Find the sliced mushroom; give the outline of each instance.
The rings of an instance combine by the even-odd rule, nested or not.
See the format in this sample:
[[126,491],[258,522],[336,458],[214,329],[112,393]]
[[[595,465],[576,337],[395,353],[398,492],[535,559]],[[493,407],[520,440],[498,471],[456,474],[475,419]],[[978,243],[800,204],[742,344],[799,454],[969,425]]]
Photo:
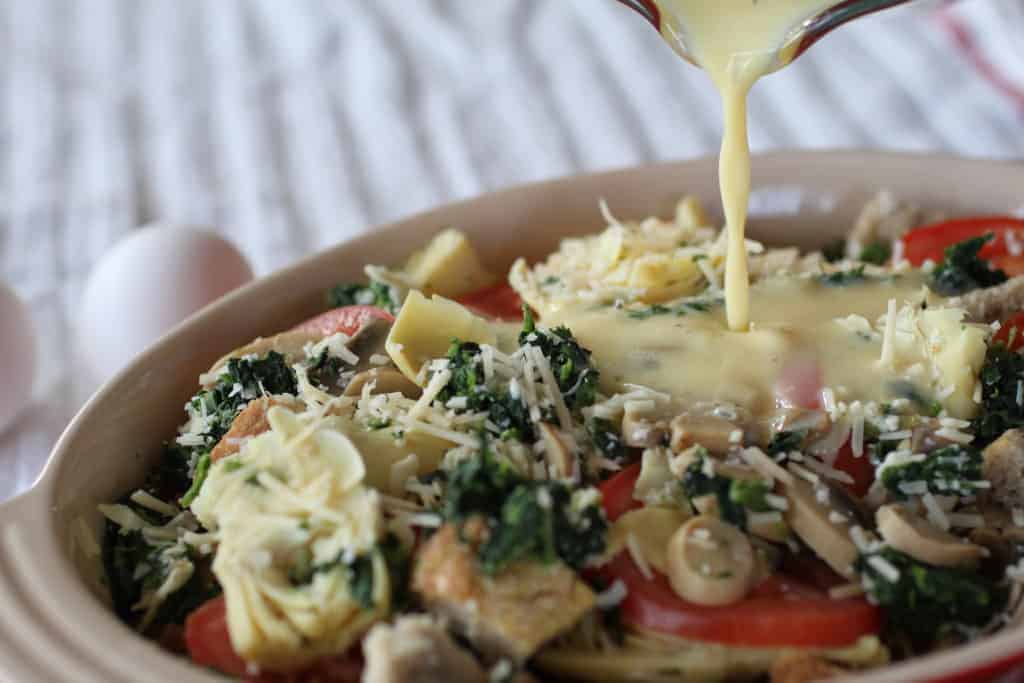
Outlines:
[[858,556],[858,551],[849,534],[853,519],[850,515],[832,515],[836,511],[832,506],[819,501],[814,489],[808,482],[800,479],[793,479],[791,483],[785,485],[784,492],[789,502],[789,506],[784,516],[791,529],[823,560],[838,573],[850,579],[854,576],[853,565]]
[[702,515],[687,521],[670,539],[667,551],[668,576],[674,591],[681,597],[693,603],[710,606],[731,604],[743,598],[752,587],[756,566],[754,551],[747,537],[736,528],[713,517]]
[[623,442],[626,446],[638,448],[649,448],[662,444],[667,432],[664,423],[653,419],[649,416],[627,409],[624,413],[622,423],[622,434]]
[[715,474],[724,477],[735,480],[748,481],[765,481],[765,478],[756,470],[750,467],[740,464],[715,462],[713,466]]
[[538,425],[545,451],[545,458],[548,465],[549,476],[554,479],[574,479],[578,476],[577,460],[557,428],[550,424],[543,422]]
[[629,511],[616,520],[609,533],[609,554],[616,554],[625,547],[627,540],[631,534],[640,552],[651,567],[664,574],[668,574],[667,549],[672,536],[688,519],[688,514],[679,508],[649,506]]
[[400,393],[409,398],[418,398],[423,390],[398,371],[392,368],[381,367],[367,370],[357,373],[348,383],[343,393],[346,396],[357,396],[361,394],[365,385],[370,382],[376,382],[372,392],[376,394]]
[[742,431],[730,421],[714,416],[697,416],[681,415],[672,420],[670,445],[673,451],[682,451],[696,444],[702,445],[711,452],[717,454],[726,454],[731,448],[742,445]]
[[718,517],[720,514],[720,506],[716,494],[706,494],[694,498],[690,501],[693,507],[702,515]]
[[784,543],[790,536],[790,530],[780,512],[772,511],[773,512],[753,513],[747,513],[747,530],[752,534],[760,538],[777,543]]
[[905,506],[897,504],[888,504],[879,508],[876,513],[876,520],[879,532],[884,540],[892,547],[920,561],[939,566],[971,566],[983,557],[985,552],[982,547],[960,539],[934,526]]
[[376,366],[370,361],[373,356],[387,356],[385,345],[392,323],[383,319],[375,319],[364,325],[348,342],[347,346],[359,359],[354,369],[358,373]]
[[786,408],[776,415],[772,421],[774,431],[807,431],[814,434],[822,434],[830,428],[830,422],[827,413],[821,410],[817,410],[801,408]]

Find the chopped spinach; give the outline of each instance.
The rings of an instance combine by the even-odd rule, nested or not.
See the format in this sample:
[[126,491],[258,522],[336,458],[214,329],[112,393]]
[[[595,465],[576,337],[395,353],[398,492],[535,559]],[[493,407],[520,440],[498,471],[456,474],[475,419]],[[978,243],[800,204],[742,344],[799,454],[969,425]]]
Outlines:
[[[520,396],[514,396],[507,386],[486,385],[480,346],[475,343],[453,339],[447,353],[448,367],[451,377],[438,396],[438,400],[445,403],[456,397],[465,397],[467,410],[487,413],[490,421],[499,428],[502,438],[531,442],[536,440],[537,434],[526,403]],[[532,345],[538,348],[548,361],[566,406],[577,416],[581,409],[593,404],[596,399],[599,374],[590,361],[590,351],[580,346],[567,328],[561,327],[548,331],[538,329],[528,308],[524,306],[524,326],[519,338],[520,345]],[[555,417],[551,409],[544,409],[542,417],[544,421],[554,421]]]
[[626,456],[626,449],[619,431],[615,424],[606,419],[594,417],[586,420],[586,430],[594,447],[605,457],[615,462],[621,462]]
[[858,259],[863,262],[881,266],[885,264],[890,258],[892,253],[892,248],[890,243],[883,241],[876,241],[864,247],[859,254]]
[[180,499],[180,504],[183,508],[189,506],[198,495],[201,488],[208,474],[211,463],[210,453],[202,453],[197,462],[194,475],[190,487]]
[[1024,426],[1024,401],[1018,402],[1017,398],[1020,384],[1024,382],[1024,355],[1008,349],[1003,344],[993,344],[987,349],[986,357],[979,376],[982,388],[982,403],[980,412],[973,422],[973,429],[975,436],[975,445],[983,447],[1001,436],[1007,429]]
[[826,261],[832,263],[840,261],[845,258],[846,246],[846,240],[841,238],[828,243],[825,247],[822,248],[822,254]]
[[[165,582],[174,560],[187,559],[194,567],[191,577],[161,603],[146,630],[152,631],[169,623],[181,624],[189,613],[210,598],[218,594],[220,590],[208,568],[208,559],[201,557],[190,548],[175,547],[169,542],[148,540],[141,531],[124,529],[114,522],[106,520],[101,546],[104,573],[115,611],[121,620],[132,626],[137,626],[144,612],[133,608],[145,594],[156,590]],[[126,497],[118,502],[127,506],[150,524],[163,525],[170,519],[137,504]]]
[[371,282],[367,285],[355,283],[338,284],[328,292],[328,303],[333,308],[355,305],[367,305],[379,307],[393,314],[400,308],[400,304],[395,298],[391,287],[385,283],[377,282]]
[[280,353],[271,350],[262,358],[233,358],[228,361],[226,368],[211,388],[200,391],[189,402],[190,411],[198,415],[205,415],[205,431],[198,435],[202,442],[193,446],[185,446],[175,443],[165,444],[163,458],[159,470],[161,489],[172,482],[179,487],[183,482],[182,473],[187,473],[188,484],[176,491],[183,506],[190,504],[199,490],[196,483],[200,486],[209,466],[208,453],[229,430],[235,418],[250,401],[264,394],[296,394],[297,382],[294,372]]
[[476,343],[453,340],[447,355],[451,377],[437,399],[445,403],[456,397],[465,397],[466,409],[475,412],[487,412],[489,420],[501,430],[503,438],[511,438],[528,442],[536,440],[536,431],[525,402],[520,397],[513,397],[507,388],[488,388],[485,383],[480,348]]
[[859,266],[848,270],[819,275],[817,277],[818,282],[827,287],[844,287],[865,282],[867,279],[864,266]]
[[770,487],[763,481],[733,479],[716,473],[710,476],[705,471],[705,458],[710,457],[703,454],[688,466],[683,475],[682,487],[685,494],[690,500],[708,495],[714,495],[718,505],[718,513],[721,519],[743,530],[747,529],[747,512],[766,512],[773,509],[767,504],[765,496],[770,492]]
[[646,307],[626,309],[625,313],[630,318],[636,320],[645,320],[656,316],[671,315],[678,317],[682,317],[692,313],[706,313],[716,306],[722,304],[721,300],[700,299],[681,302],[673,305],[656,304]]
[[807,435],[807,430],[783,430],[775,433],[766,448],[767,455],[776,455],[793,451],[799,451]]
[[371,555],[366,554],[357,556],[350,562],[345,565],[348,577],[350,595],[362,608],[368,610],[374,608],[374,563]]
[[904,380],[892,381],[887,387],[890,393],[898,398],[905,398],[915,405],[920,414],[926,415],[932,417],[936,417],[942,412],[942,404],[937,400],[925,396],[913,383]]
[[957,296],[976,289],[994,286],[1006,281],[1007,277],[1005,272],[997,268],[993,268],[990,263],[979,255],[984,244],[993,239],[993,233],[988,234],[963,241],[946,248],[943,261],[932,272],[929,287],[942,296]]
[[392,609],[398,609],[407,604],[409,596],[407,592],[410,567],[410,558],[398,539],[392,534],[388,534],[369,552],[351,557],[344,551],[331,561],[318,564],[313,564],[311,552],[305,548],[294,557],[288,573],[289,581],[296,587],[310,584],[317,574],[343,569],[348,582],[350,596],[364,609],[371,609],[375,607],[374,596],[375,588],[374,561],[378,556],[384,560],[389,576]]
[[882,470],[881,481],[890,492],[898,499],[904,499],[908,496],[904,490],[909,483],[925,482],[928,492],[941,495],[971,495],[978,489],[977,482],[982,480],[982,460],[980,452],[970,446],[955,444],[931,451],[925,459],[886,467]]
[[[920,562],[894,549],[886,547],[873,553],[861,556],[854,566],[863,575],[868,594],[883,608],[889,630],[906,633],[917,647],[927,647],[942,637],[956,634],[956,630],[965,626],[976,628],[986,625],[1006,604],[1007,590],[997,582],[975,571],[934,566]],[[880,571],[871,561],[875,556],[897,572],[898,577],[893,582],[891,573]]]
[[330,355],[328,348],[323,348],[320,353],[315,359],[311,359],[306,370],[307,376],[311,383],[325,391],[336,392],[342,388],[343,376],[349,366],[339,357]]
[[481,570],[493,576],[517,561],[531,560],[547,564],[560,560],[574,569],[580,569],[588,558],[604,551],[608,524],[598,498],[589,500],[583,494],[586,490],[574,491],[566,484],[554,481],[532,481],[515,472],[508,463],[495,457],[485,445],[477,456],[459,463],[449,477],[442,513],[446,521],[461,523],[475,517],[484,519],[489,531],[478,549]]
[[525,304],[523,308],[524,321],[523,328],[519,336],[519,342],[522,347],[528,344],[538,347],[549,362],[553,373],[567,407],[572,411],[577,411],[594,403],[596,399],[599,377],[599,372],[590,362],[591,352],[579,344],[568,327],[560,326],[548,331],[543,331],[536,328],[532,312]]

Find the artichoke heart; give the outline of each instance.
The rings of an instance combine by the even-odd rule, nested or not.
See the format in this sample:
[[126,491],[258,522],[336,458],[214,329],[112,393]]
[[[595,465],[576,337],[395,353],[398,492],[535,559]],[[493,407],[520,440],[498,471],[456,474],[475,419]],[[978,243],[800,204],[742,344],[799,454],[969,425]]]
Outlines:
[[295,671],[322,657],[343,652],[375,621],[389,613],[390,589],[387,565],[375,547],[380,534],[381,518],[379,494],[364,485],[365,467],[359,451],[342,431],[344,422],[338,418],[298,414],[278,405],[267,411],[270,430],[246,441],[238,452],[215,463],[191,509],[199,520],[220,539],[213,569],[226,597],[228,626],[234,649],[244,660],[274,671]]

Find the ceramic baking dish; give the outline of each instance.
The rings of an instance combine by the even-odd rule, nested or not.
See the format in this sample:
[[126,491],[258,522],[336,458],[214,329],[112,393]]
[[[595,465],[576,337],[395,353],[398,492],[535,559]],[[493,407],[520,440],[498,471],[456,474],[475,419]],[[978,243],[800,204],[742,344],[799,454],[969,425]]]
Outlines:
[[[324,291],[335,282],[360,278],[363,263],[397,263],[441,227],[451,224],[463,229],[493,268],[505,268],[516,255],[540,256],[553,248],[560,238],[603,228],[597,200],[603,196],[620,218],[670,213],[677,197],[688,192],[717,207],[717,169],[713,158],[556,180],[498,192],[424,213],[373,231],[253,283],[199,312],[159,341],[93,396],[62,435],[33,489],[0,507],[0,679],[15,681],[214,681],[223,680],[159,649],[121,624],[107,607],[97,558],[90,556],[85,532],[98,534],[102,521],[95,507],[136,486],[181,418],[181,407],[195,389],[198,374],[225,352],[257,336],[280,331],[323,309]],[[946,157],[863,152],[772,153],[755,159],[750,235],[771,244],[817,247],[844,233],[864,202],[884,187],[897,196],[953,214],[1018,211],[1024,204],[1024,166]],[[862,683],[888,681],[973,681],[1024,658],[1024,631],[1009,631],[964,647],[857,677]]]

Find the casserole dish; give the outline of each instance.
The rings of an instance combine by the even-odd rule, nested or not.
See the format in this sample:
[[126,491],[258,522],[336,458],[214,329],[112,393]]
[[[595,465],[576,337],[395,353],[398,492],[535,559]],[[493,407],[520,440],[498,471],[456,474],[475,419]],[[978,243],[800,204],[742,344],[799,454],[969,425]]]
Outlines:
[[[255,282],[196,314],[146,351],[95,395],[69,425],[32,490],[0,507],[0,675],[9,680],[67,681],[133,681],[143,672],[151,680],[202,681],[223,680],[164,652],[120,623],[106,605],[99,563],[90,553],[89,540],[96,538],[102,521],[96,506],[139,484],[157,454],[159,442],[174,433],[180,407],[193,392],[196,377],[227,349],[306,319],[323,308],[323,292],[336,282],[358,277],[364,262],[397,263],[440,228],[452,224],[465,232],[491,267],[506,268],[514,256],[538,257],[552,250],[562,237],[596,231],[603,223],[596,201],[603,197],[618,215],[629,218],[668,213],[681,193],[693,194],[710,206],[716,206],[716,159],[703,159],[559,180],[506,190],[418,215],[364,235]],[[755,160],[750,235],[764,243],[816,248],[841,235],[867,199],[883,188],[902,198],[951,214],[1014,212],[1019,209],[1024,169],[1007,164],[942,157],[859,152],[771,153]],[[858,681],[976,681],[1024,658],[1024,636],[1010,630],[972,644],[859,676]]]

